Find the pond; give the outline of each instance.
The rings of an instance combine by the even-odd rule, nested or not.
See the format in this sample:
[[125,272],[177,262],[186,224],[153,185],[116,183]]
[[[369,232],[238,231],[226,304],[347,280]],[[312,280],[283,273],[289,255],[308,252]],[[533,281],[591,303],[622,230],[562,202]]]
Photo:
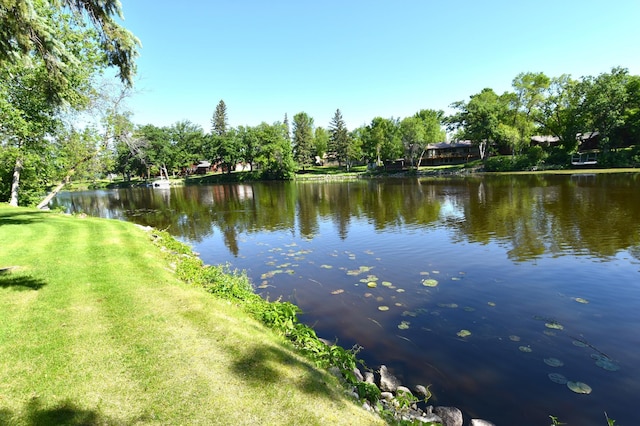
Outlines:
[[640,394],[640,175],[636,174],[478,176],[458,178],[356,180],[345,182],[288,182],[176,187],[166,190],[147,188],[61,193],[51,206],[64,206],[69,211],[135,222],[164,229],[193,246],[207,264],[229,263],[232,267],[245,270],[263,298],[291,300],[305,312],[300,318],[315,329],[318,335],[347,347],[357,344],[363,347],[359,355],[372,369],[384,364],[407,386],[431,384],[434,404],[458,406],[469,416],[489,419],[498,424],[550,424],[549,414],[571,425],[606,424],[604,411],[621,425],[639,424],[636,403]]

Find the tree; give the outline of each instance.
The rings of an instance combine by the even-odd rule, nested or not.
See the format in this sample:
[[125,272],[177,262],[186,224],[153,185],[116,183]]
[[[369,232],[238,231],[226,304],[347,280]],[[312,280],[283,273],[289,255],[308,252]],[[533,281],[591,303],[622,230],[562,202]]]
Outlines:
[[626,69],[617,67],[612,69],[610,73],[603,73],[596,77],[586,77],[582,79],[587,85],[584,105],[590,124],[590,128],[583,131],[598,131],[601,139],[601,146],[606,149],[622,146],[621,131],[624,126],[628,104],[629,94],[627,87],[630,78]]
[[314,136],[313,143],[315,156],[319,157],[320,159],[324,158],[324,155],[328,149],[329,135],[328,131],[322,127],[316,127],[314,131]]
[[259,156],[256,158],[256,162],[259,166],[261,170],[261,176],[265,179],[291,179],[295,171],[295,162],[293,159],[292,151],[290,142],[286,136],[286,127],[281,123],[277,122],[272,125],[262,122],[256,129],[258,139],[261,147]]
[[400,131],[405,152],[405,158],[409,158],[412,166],[419,166],[419,162],[416,165],[416,161],[423,151],[422,147],[424,146],[425,134],[425,129],[421,118],[415,117],[407,117],[400,122]]
[[175,154],[175,166],[181,168],[186,169],[200,160],[207,158],[206,151],[206,143],[209,139],[205,137],[202,127],[188,120],[183,120],[175,123],[169,128],[170,142]]
[[551,83],[551,79],[543,73],[533,73],[530,72],[518,74],[511,83],[515,91],[514,95],[513,110],[514,110],[512,126],[517,129],[519,133],[519,137],[515,145],[515,151],[524,146],[528,145],[536,129],[536,124],[538,121],[541,113],[540,108],[545,97],[545,93],[548,89]]
[[237,131],[237,136],[242,160],[249,165],[251,171],[253,171],[253,165],[260,152],[260,145],[256,128],[248,126],[238,126]]
[[394,160],[401,157],[404,149],[402,142],[398,121],[392,118],[388,119],[380,117],[375,117],[369,125],[360,133],[363,143],[362,148],[365,159],[369,161],[375,161],[378,166],[384,161],[389,160]]
[[295,161],[301,166],[303,170],[309,165],[313,164],[313,119],[304,111],[294,115],[293,126],[293,153]]
[[540,115],[538,119],[542,129],[546,133],[557,137],[560,141],[560,149],[565,153],[575,152],[578,143],[576,138],[577,134],[583,132],[588,126],[584,105],[586,97],[587,83],[574,80],[566,74],[556,78],[552,78],[549,86],[546,91],[546,95],[540,106]]
[[506,97],[501,98],[491,88],[485,88],[480,93],[471,96],[468,103],[461,101],[450,105],[454,108],[460,111],[447,119],[450,128],[458,131],[457,137],[470,140],[479,146],[481,159],[485,159],[487,154],[487,147],[493,143],[500,141],[498,129],[499,124],[504,121],[508,110],[507,106]]
[[[3,143],[15,148],[15,161],[9,198],[11,204],[18,205],[21,174],[27,160],[32,161],[37,156],[44,160],[55,146],[49,142],[56,139],[56,132],[63,129],[61,115],[66,110],[87,108],[92,90],[92,77],[107,65],[119,66],[121,78],[129,84],[134,72],[133,61],[136,54],[137,39],[113,21],[112,15],[120,11],[118,2],[111,0],[104,1],[86,0],[55,2],[26,0],[19,2],[0,1],[0,16],[2,23],[0,30],[0,80],[4,82],[0,91],[0,118]],[[42,186],[48,184],[47,180],[41,179]]]
[[[87,21],[91,23],[96,32],[98,46],[103,55],[103,61],[108,66],[118,67],[120,80],[131,85],[135,70],[135,60],[140,42],[134,35],[116,23],[115,17],[123,18],[119,0],[27,0],[15,1],[1,0],[0,5],[0,67],[7,63],[19,64],[33,60],[42,61],[46,70],[47,92],[49,99],[62,101],[67,88],[73,81],[73,70],[78,62],[82,62],[86,59],[81,53],[71,48],[60,36],[58,24],[61,14],[72,18],[75,25],[84,27]],[[70,16],[65,10],[70,11]]]
[[226,108],[226,105],[223,100],[220,100],[216,107],[214,114],[212,118],[212,134],[218,136],[223,136],[226,134],[228,126],[228,120]]
[[339,165],[343,162],[346,162],[348,157],[347,153],[350,140],[349,134],[345,122],[339,109],[337,109],[329,125],[329,145],[328,150],[334,153]]

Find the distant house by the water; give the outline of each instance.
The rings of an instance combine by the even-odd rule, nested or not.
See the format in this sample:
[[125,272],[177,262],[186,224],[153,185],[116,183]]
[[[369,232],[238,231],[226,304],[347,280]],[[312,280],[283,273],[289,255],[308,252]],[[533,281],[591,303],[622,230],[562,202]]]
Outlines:
[[433,166],[442,165],[461,164],[469,162],[480,158],[480,151],[478,145],[468,140],[463,140],[450,143],[444,142],[428,145],[425,153],[423,156],[421,166]]
[[[597,149],[600,141],[600,136],[599,132],[588,132],[584,133],[580,133],[576,134],[576,138],[578,141],[578,150],[581,151],[592,150]],[[531,137],[530,142],[532,146],[552,147],[556,146],[561,142],[559,137],[548,135],[537,135]]]
[[211,164],[209,161],[203,160],[198,163],[195,167],[195,174],[203,175],[209,173],[211,170]]

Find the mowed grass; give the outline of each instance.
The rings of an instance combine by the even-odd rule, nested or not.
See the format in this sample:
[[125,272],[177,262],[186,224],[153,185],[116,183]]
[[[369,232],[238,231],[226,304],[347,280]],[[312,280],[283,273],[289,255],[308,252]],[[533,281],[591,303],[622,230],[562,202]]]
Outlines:
[[336,379],[297,355],[286,341],[250,318],[238,308],[176,278],[160,248],[153,244],[147,232],[129,223],[119,221],[76,217],[0,205],[0,425],[133,425],[137,424],[186,425],[271,425],[384,424],[379,418],[366,412],[346,396]]

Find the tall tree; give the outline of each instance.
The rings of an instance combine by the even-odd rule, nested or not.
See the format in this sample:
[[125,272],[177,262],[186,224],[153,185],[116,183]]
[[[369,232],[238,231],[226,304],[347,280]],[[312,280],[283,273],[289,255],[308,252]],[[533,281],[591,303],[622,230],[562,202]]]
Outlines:
[[242,159],[245,163],[249,165],[251,171],[253,171],[254,163],[260,152],[260,145],[258,137],[258,132],[255,127],[245,126],[238,126],[237,132],[237,136]]
[[223,136],[226,134],[228,126],[228,119],[226,105],[224,101],[220,100],[216,107],[214,114],[212,118],[212,134],[218,136]]
[[258,139],[261,147],[259,155],[255,160],[261,170],[261,176],[266,179],[291,179],[295,171],[295,161],[294,161],[290,142],[286,136],[286,127],[281,123],[277,122],[272,125],[262,122],[256,129]]
[[470,140],[479,146],[481,159],[486,159],[487,150],[492,144],[500,141],[498,126],[505,121],[506,115],[508,111],[508,102],[505,101],[506,97],[500,97],[491,88],[485,88],[479,93],[471,96],[469,102],[459,101],[450,106],[460,111],[447,119],[450,128],[458,131],[458,137]]
[[337,109],[329,125],[329,145],[328,150],[334,152],[339,165],[342,163],[347,161],[347,152],[350,141],[349,133],[341,113],[339,109]]
[[560,141],[560,149],[566,153],[573,153],[577,148],[576,134],[583,132],[588,128],[586,112],[584,107],[588,85],[583,81],[574,80],[567,74],[558,77],[552,78],[545,97],[540,106],[540,115],[538,119],[544,133],[558,137]]
[[293,126],[293,149],[294,159],[303,170],[309,165],[313,164],[313,119],[304,111],[294,115]]

